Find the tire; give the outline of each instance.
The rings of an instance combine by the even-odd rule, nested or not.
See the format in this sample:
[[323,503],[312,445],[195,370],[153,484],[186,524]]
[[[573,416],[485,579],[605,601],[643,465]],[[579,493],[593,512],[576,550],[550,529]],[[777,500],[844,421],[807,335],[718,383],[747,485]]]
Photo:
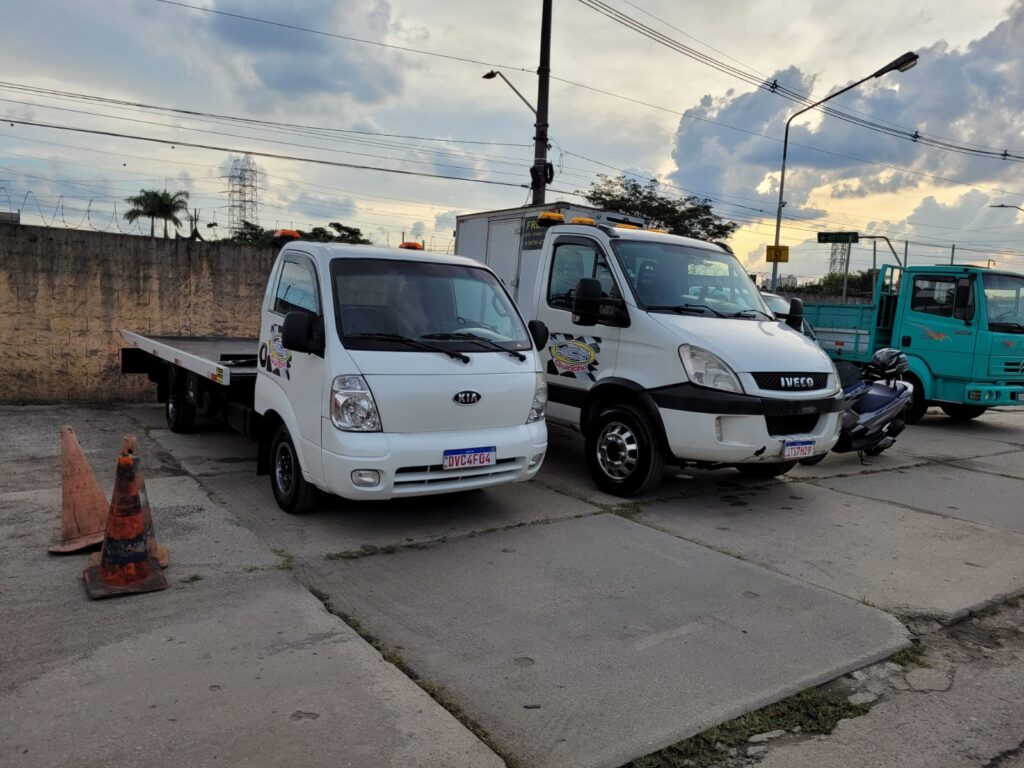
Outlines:
[[902,417],[905,424],[914,424],[920,421],[926,413],[928,406],[928,402],[924,399],[923,386],[916,376],[910,375],[905,378],[913,387],[913,395],[911,403],[904,412]]
[[278,428],[270,446],[270,478],[274,497],[281,509],[290,514],[297,514],[310,510],[316,503],[316,489],[304,480],[294,444],[286,427],[282,424]]
[[980,416],[987,411],[987,407],[962,404],[942,404],[940,407],[947,416],[956,421],[964,421],[971,420]]
[[586,464],[593,480],[602,491],[616,496],[628,498],[648,491],[660,482],[664,474],[666,458],[658,442],[656,433],[649,419],[637,409],[630,406],[616,406],[602,412],[587,433],[585,440]]
[[744,464],[736,465],[736,469],[743,475],[750,478],[767,479],[778,477],[788,472],[797,465],[798,461],[789,461],[778,463],[766,463]]
[[813,466],[818,464],[822,462],[828,454],[827,452],[816,456],[799,460],[799,464],[807,466]]
[[184,388],[176,387],[169,391],[167,401],[165,405],[165,414],[168,427],[172,432],[181,434],[192,432],[195,426],[196,410],[195,406],[187,402]]

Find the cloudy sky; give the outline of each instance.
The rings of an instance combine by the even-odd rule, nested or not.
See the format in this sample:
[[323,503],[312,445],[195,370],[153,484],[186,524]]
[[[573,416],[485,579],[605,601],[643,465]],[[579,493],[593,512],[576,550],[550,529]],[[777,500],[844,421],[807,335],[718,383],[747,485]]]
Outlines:
[[[227,173],[235,153],[247,150],[362,166],[351,168],[258,156],[260,224],[303,228],[336,220],[361,229],[382,245],[414,235],[436,249],[450,248],[455,214],[522,205],[527,199],[533,116],[504,82],[480,76],[497,67],[533,102],[535,96],[541,0],[181,0],[0,0],[5,22],[0,71],[0,210],[22,209],[25,222],[112,229],[129,227],[112,214],[126,196],[145,186],[188,190],[204,224],[214,222],[223,234],[228,220]],[[906,242],[911,262],[947,260],[955,243],[957,260],[1024,270],[1024,213],[991,204],[1024,205],[1024,144],[1024,1],[998,0],[834,3],[826,0],[690,3],[667,0],[554,0],[550,128],[557,176],[548,198],[574,201],[598,174],[625,171],[662,182],[664,194],[708,196],[719,214],[743,225],[731,242],[752,271],[764,270],[764,246],[772,241],[784,123],[798,107],[783,91],[821,97],[869,74],[909,49],[921,55],[917,68],[871,81],[831,102],[858,123],[812,112],[794,122],[790,137],[782,242],[792,247],[792,263],[782,271],[814,276],[825,272],[829,250],[814,241],[818,230],[854,230]],[[16,123],[12,120],[163,139],[165,144]],[[670,39],[663,45],[621,24],[624,15]],[[871,266],[870,243],[853,247],[852,268]],[[388,173],[373,169],[401,170],[454,178]],[[908,140],[915,130],[931,142]],[[777,81],[777,93],[757,87]]]

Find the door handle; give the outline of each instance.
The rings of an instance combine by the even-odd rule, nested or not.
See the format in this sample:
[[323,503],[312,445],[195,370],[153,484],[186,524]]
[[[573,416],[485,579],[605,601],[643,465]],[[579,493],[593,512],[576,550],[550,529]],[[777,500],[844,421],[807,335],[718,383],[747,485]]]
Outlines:
[[901,338],[901,344],[903,347],[907,347],[911,346],[911,337],[906,335]]

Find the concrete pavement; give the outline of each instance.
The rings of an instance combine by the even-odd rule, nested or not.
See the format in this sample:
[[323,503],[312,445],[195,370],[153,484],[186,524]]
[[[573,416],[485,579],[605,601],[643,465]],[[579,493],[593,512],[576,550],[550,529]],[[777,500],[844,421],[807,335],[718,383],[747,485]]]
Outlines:
[[[217,427],[174,436],[156,406],[87,408],[0,408],[0,436],[9,447],[0,479],[0,598],[4,639],[0,652],[0,762],[15,765],[64,765],[70,749],[82,765],[128,761],[132,744],[105,736],[120,697],[130,699],[132,732],[152,734],[161,749],[154,764],[293,764],[297,753],[310,765],[500,765],[502,761],[419,687],[483,725],[493,743],[520,765],[617,765],[680,737],[892,652],[907,635],[890,614],[952,620],[1024,587],[1024,549],[1017,500],[1024,483],[1024,410],[989,414],[965,425],[932,415],[902,435],[895,448],[863,466],[855,456],[834,456],[779,481],[751,481],[732,471],[673,471],[647,496],[631,504],[595,491],[582,466],[578,436],[552,429],[552,450],[537,483],[395,504],[353,505],[332,499],[310,516],[286,516],[274,504],[266,478],[254,477],[254,444]],[[86,601],[79,580],[84,557],[53,558],[44,549],[56,536],[59,505],[58,426],[72,422],[105,490],[111,486],[114,457],[126,430],[138,435],[159,537],[171,550],[170,591],[94,604]],[[326,591],[336,607],[415,678],[418,685],[309,595],[304,583]],[[1016,679],[996,675],[983,679],[1010,706],[1017,706]],[[994,736],[1010,741],[1014,730],[993,714]],[[252,725],[259,733],[249,741],[231,735]],[[194,731],[195,751],[179,736]]]
[[[0,494],[0,599],[3,641],[0,645],[0,764],[8,767],[125,765],[140,760],[151,766],[212,765],[293,766],[500,766],[503,762],[431,698],[308,593],[292,576],[289,559],[272,552],[157,448],[127,411],[116,409],[44,408],[0,408],[0,431],[8,451]],[[114,462],[124,432],[137,433],[158,539],[169,548],[168,591],[101,601],[88,601],[80,577],[89,555],[51,556],[45,550],[59,532],[58,427],[70,421],[105,490],[111,487]]]

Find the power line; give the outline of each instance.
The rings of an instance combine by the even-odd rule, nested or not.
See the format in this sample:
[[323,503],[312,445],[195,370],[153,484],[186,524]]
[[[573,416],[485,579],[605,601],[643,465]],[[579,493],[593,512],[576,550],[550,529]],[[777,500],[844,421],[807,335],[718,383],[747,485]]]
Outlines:
[[[770,92],[799,103],[813,104],[812,97],[784,86],[775,81],[768,83],[755,75],[703,53],[670,37],[599,0],[579,0],[580,3],[624,26],[661,45],[684,55],[718,71]],[[834,106],[824,106],[820,110],[841,120],[882,133],[918,143],[922,145],[971,155],[1005,160],[1024,161],[1024,155],[1010,152],[1006,149],[981,148],[977,145],[963,144],[898,126],[894,122],[887,125],[872,119],[858,117]]]
[[[182,146],[231,153],[246,154],[273,159],[311,163],[315,164],[412,176],[462,181],[509,187],[524,188],[528,185],[484,179],[470,178],[399,169],[394,169],[313,158],[225,147],[191,142],[162,139],[108,131],[24,120],[8,116],[0,116],[0,121],[21,125],[59,130],[155,143],[170,146]],[[162,3],[167,0],[155,0]]]
[[155,2],[197,11],[290,30],[405,52],[423,55],[493,68],[513,69],[526,72],[534,71],[523,67],[507,66],[470,58],[364,39],[324,31],[270,20],[198,6],[172,0],[152,0]]

